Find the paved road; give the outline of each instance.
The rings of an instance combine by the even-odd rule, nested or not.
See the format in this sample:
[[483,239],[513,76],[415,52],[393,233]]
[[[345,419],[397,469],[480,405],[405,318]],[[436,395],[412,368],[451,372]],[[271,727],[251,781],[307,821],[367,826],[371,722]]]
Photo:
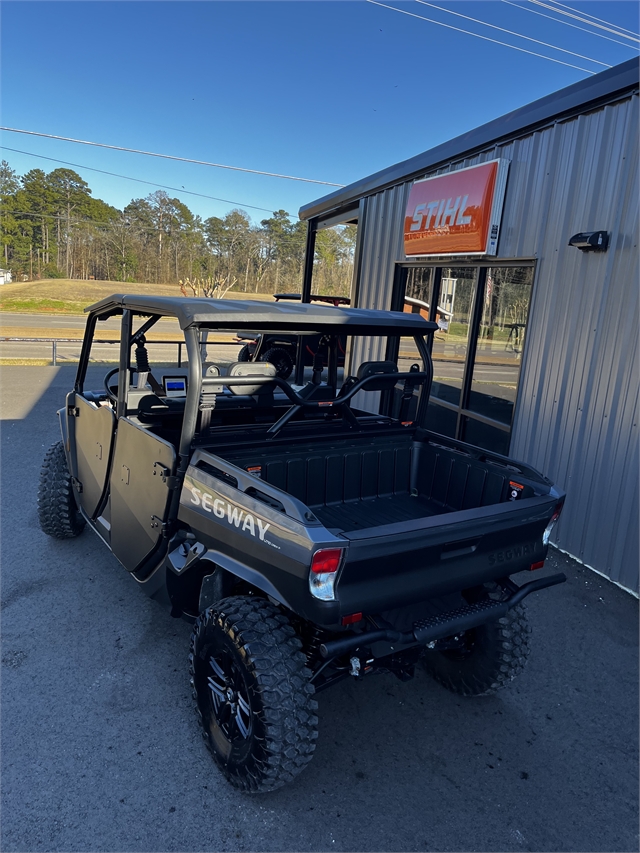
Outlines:
[[[315,759],[293,786],[252,799],[229,789],[213,766],[198,733],[185,669],[190,627],[149,601],[96,537],[87,532],[75,541],[48,540],[37,527],[35,493],[42,454],[59,435],[55,413],[72,381],[71,368],[3,368],[2,489],[2,830],[0,848],[4,851],[519,851],[637,851],[638,620],[636,600],[561,554],[548,560],[549,571],[566,570],[570,582],[528,599],[534,635],[533,651],[526,673],[498,696],[468,701],[450,694],[422,674],[408,684],[383,675],[362,683],[344,682],[320,696],[320,738]],[[94,368],[96,388],[103,372]]]
[[[0,330],[5,327],[20,328],[31,328],[36,327],[51,331],[47,336],[56,337],[56,330],[63,329],[72,329],[84,332],[87,316],[86,314],[77,315],[71,314],[27,314],[4,312],[0,312]],[[158,321],[153,331],[176,331],[177,323],[170,319]],[[119,329],[119,319],[113,319],[100,324],[100,329]]]

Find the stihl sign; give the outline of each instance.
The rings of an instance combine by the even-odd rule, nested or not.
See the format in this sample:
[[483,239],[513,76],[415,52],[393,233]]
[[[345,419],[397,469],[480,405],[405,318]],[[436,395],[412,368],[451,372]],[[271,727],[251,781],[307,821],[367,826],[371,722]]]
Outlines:
[[501,215],[509,161],[500,159],[413,183],[406,209],[404,231],[405,254],[410,256],[476,254],[496,255]]

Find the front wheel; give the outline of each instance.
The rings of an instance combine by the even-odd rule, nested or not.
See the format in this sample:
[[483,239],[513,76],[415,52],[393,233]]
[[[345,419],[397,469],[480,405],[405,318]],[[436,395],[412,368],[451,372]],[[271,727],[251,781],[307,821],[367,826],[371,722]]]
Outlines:
[[453,692],[462,695],[490,695],[504,687],[524,670],[529,653],[529,640],[530,630],[524,605],[518,604],[503,617],[463,633],[458,648],[425,650],[422,656],[422,662],[425,669],[436,681]]
[[41,469],[38,493],[38,515],[40,526],[44,533],[58,539],[72,538],[78,536],[85,528],[85,521],[78,509],[75,499],[71,477],[69,473],[63,442],[59,441],[51,446],[47,452]]
[[191,639],[190,672],[196,708],[206,744],[219,768],[233,786],[246,792],[272,791],[295,778],[312,758],[316,743],[318,719],[316,715],[317,705],[301,643],[286,616],[266,600],[250,596],[236,596],[224,599],[205,611],[196,622]]

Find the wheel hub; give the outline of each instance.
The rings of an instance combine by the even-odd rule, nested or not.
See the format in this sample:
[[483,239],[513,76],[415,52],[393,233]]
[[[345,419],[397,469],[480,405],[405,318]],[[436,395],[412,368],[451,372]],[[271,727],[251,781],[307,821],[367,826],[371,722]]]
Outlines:
[[248,738],[252,729],[252,713],[249,701],[249,695],[237,665],[229,656],[224,654],[217,658],[212,656],[209,660],[211,673],[208,677],[208,683],[212,704],[212,708],[217,725],[229,741]]

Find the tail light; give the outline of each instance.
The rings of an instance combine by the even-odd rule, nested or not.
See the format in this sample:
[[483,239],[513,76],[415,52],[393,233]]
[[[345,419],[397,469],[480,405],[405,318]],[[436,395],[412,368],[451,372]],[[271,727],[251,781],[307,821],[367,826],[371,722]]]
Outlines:
[[309,580],[310,593],[319,600],[330,601],[335,600],[335,583],[342,559],[344,549],[325,549],[317,551],[313,555]]
[[551,534],[559,518],[563,508],[563,504],[558,504],[547,526],[544,531],[542,539],[543,546],[547,546],[549,543]]

